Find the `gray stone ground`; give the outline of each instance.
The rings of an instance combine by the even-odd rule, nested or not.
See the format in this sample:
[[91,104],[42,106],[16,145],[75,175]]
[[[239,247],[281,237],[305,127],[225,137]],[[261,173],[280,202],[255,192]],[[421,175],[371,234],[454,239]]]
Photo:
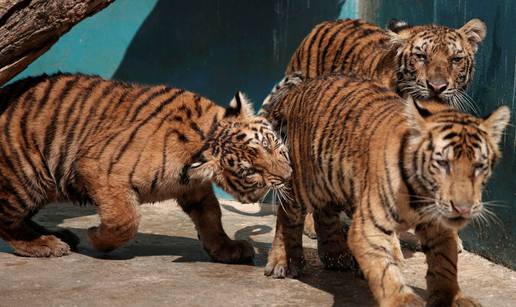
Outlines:
[[[46,207],[36,218],[46,225],[67,227],[80,236],[82,240],[77,253],[61,258],[39,259],[24,258],[13,255],[9,247],[0,239],[0,306],[346,306],[367,306],[375,305],[365,281],[346,272],[330,272],[322,269],[316,257],[315,242],[305,237],[305,253],[309,262],[305,274],[300,280],[273,280],[263,276],[263,269],[274,230],[273,208],[268,205],[243,205],[232,202],[223,202],[223,221],[228,234],[233,237],[250,240],[255,247],[257,254],[255,265],[226,265],[211,262],[197,240],[194,228],[186,215],[172,202],[141,206],[142,220],[139,234],[133,242],[107,255],[94,252],[85,238],[86,228],[99,223],[93,207],[79,207],[69,204],[56,204]],[[465,293],[479,300],[486,306],[516,306],[516,272],[488,261],[476,255],[466,252],[460,255],[459,272],[460,283]],[[403,271],[410,285],[423,295],[425,286],[424,278],[426,267],[423,253],[408,253]]]

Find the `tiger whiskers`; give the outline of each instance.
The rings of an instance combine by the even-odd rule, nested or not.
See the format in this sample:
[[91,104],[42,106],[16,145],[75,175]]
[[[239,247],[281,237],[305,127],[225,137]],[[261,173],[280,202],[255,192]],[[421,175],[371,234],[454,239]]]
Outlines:
[[475,207],[479,207],[481,208],[476,210],[479,212],[475,214],[473,218],[474,220],[476,219],[480,222],[485,223],[483,224],[487,227],[492,223],[498,226],[503,229],[503,224],[502,220],[498,217],[490,207],[509,207],[505,205],[502,205],[494,201],[487,201],[485,202],[480,203]]
[[289,189],[286,184],[281,184],[281,185],[274,187],[271,189],[272,193],[273,201],[272,199],[273,211],[276,215],[277,214],[276,210],[277,206],[277,202],[279,203],[279,207],[285,212],[287,216],[291,216],[284,203],[284,201],[289,202],[293,201],[293,198],[290,192],[289,193]]
[[459,109],[466,112],[470,111],[476,115],[480,114],[479,113],[479,110],[476,105],[474,101],[467,93],[462,90],[458,89],[451,94],[450,97],[451,100],[460,105],[461,109]]

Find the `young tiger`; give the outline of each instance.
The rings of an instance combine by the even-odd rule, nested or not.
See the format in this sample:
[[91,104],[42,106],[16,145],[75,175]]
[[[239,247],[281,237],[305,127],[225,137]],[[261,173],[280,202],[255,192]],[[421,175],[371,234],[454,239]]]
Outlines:
[[[352,79],[341,75],[329,75],[301,82],[299,77],[290,77],[267,101],[268,118],[278,125],[285,124],[293,173],[290,185],[292,200],[286,199],[282,210],[278,210],[276,233],[264,273],[280,279],[287,275],[298,276],[303,265],[302,233],[306,209],[313,210],[318,240],[318,251],[322,262],[329,268],[350,268],[354,256],[369,283],[371,291],[381,306],[424,306],[423,300],[404,282],[400,269],[401,256],[397,233],[414,228],[421,241],[428,265],[427,281],[429,306],[478,306],[475,302],[461,293],[457,279],[457,231],[469,222],[483,215],[482,191],[500,154],[498,146],[510,116],[509,108],[503,106],[484,119],[460,112],[444,104],[426,101],[424,108],[410,99],[406,102],[390,89],[370,81]],[[339,217],[341,209],[353,220],[346,238]]]
[[69,231],[51,232],[30,219],[46,203],[57,200],[88,201],[97,206],[101,224],[88,230],[89,239],[96,249],[107,253],[136,236],[139,221],[138,204],[145,202],[153,202],[174,198],[193,221],[206,251],[216,261],[230,263],[246,261],[254,256],[254,250],[247,241],[231,241],[222,228],[219,204],[212,189],[212,181],[242,202],[254,202],[262,198],[269,189],[281,186],[292,174],[287,151],[264,118],[254,116],[251,106],[241,94],[237,93],[228,108],[223,108],[196,94],[184,90],[162,86],[141,86],[82,75],[59,74],[25,79],[0,90],[0,127],[1,131],[0,156],[0,237],[12,246],[17,255],[33,257],[66,256],[78,243],[78,238]]
[[472,19],[458,30],[435,24],[410,26],[403,22],[392,21],[388,31],[362,20],[345,19],[345,20],[326,21],[318,25],[307,35],[293,55],[286,71],[286,76],[299,71],[305,76],[312,78],[330,72],[353,74],[360,78],[374,79],[404,95],[410,94],[415,98],[425,99],[434,97],[457,107],[468,102],[464,90],[471,81],[473,76],[475,54],[486,33],[486,26],[480,19]]
[[[287,76],[299,71],[304,77],[313,77],[332,72],[352,74],[361,78],[374,79],[402,95],[410,95],[416,98],[426,99],[432,97],[440,100],[460,109],[476,109],[471,100],[464,90],[473,78],[475,54],[486,33],[486,26],[480,19],[472,19],[461,28],[456,30],[440,25],[430,25],[410,26],[405,21],[390,20],[387,30],[361,20],[346,19],[344,20],[326,21],[316,26],[307,36],[292,56],[286,71]],[[316,238],[312,214],[308,213],[305,225],[305,234],[311,238]]]

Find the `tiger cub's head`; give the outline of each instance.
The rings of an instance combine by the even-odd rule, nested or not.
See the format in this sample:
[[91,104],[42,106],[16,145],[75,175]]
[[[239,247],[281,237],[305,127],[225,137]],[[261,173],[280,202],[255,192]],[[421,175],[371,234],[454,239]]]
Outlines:
[[290,179],[292,171],[287,149],[283,143],[276,135],[269,122],[262,117],[255,116],[251,104],[239,91],[230,103],[214,139],[210,149],[215,161],[214,181],[226,191],[243,203],[257,202],[264,197],[270,189],[284,189],[286,181]]
[[479,45],[486,36],[486,25],[480,19],[473,19],[459,29],[454,29],[439,25],[429,25],[411,26],[401,21],[391,21],[387,29],[392,41],[396,49],[397,77],[397,83],[401,92],[412,95],[416,99],[436,98],[458,108],[467,106],[469,100],[464,91],[467,86],[471,81],[473,76],[475,54]]
[[508,107],[502,106],[485,118],[478,118],[468,114],[459,112],[443,105],[439,105],[436,109],[432,109],[431,104],[421,107],[409,98],[407,104],[407,114],[409,122],[414,132],[411,139],[412,150],[411,157],[405,156],[405,170],[412,183],[416,195],[413,199],[413,204],[417,207],[422,220],[438,220],[448,227],[459,228],[465,225],[469,220],[481,217],[486,213],[482,200],[482,191],[500,154],[499,149],[499,144],[510,118],[510,112]]

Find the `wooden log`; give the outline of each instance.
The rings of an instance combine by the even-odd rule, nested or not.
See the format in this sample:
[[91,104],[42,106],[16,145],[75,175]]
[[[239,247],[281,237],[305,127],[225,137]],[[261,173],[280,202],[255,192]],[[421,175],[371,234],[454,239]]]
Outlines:
[[32,62],[51,47],[64,34],[83,19],[97,13],[115,0],[0,0],[0,87],[23,70]]

